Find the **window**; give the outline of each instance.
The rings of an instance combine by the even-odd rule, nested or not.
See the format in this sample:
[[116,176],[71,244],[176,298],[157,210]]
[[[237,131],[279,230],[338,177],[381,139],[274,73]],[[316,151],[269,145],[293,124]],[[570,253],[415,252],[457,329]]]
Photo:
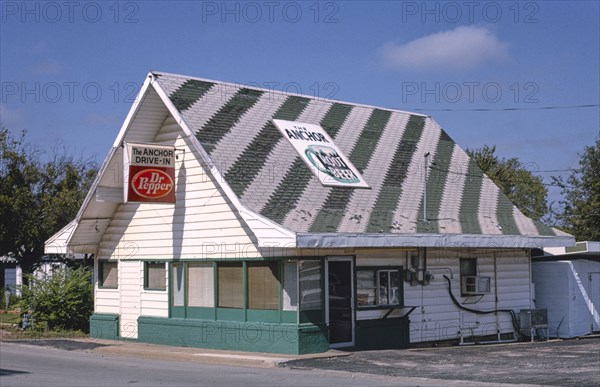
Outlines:
[[278,262],[252,262],[247,264],[247,280],[248,308],[253,309],[274,310],[278,309],[279,302],[278,291],[279,287],[278,272]]
[[229,308],[244,308],[243,266],[242,263],[222,263],[217,266],[218,294],[218,307]]
[[477,262],[477,258],[460,258],[461,291],[461,296],[480,295],[490,293],[491,283],[490,277],[478,276]]
[[399,306],[403,306],[403,295],[401,269],[395,269],[361,268],[357,270],[357,303],[358,307]]
[[283,310],[287,310],[296,311],[298,307],[298,277],[297,262],[284,262],[283,267]]
[[171,281],[172,297],[172,306],[184,306],[184,266],[182,263],[172,265]]
[[475,258],[460,258],[460,273],[461,277],[466,276],[476,276],[477,274],[477,259]]
[[116,289],[118,286],[118,262],[99,261],[99,274],[98,272],[99,280],[99,287],[104,288],[109,288]]
[[188,266],[188,306],[197,307],[214,307],[214,280],[213,267],[212,263],[190,263]]
[[151,290],[166,290],[166,271],[164,262],[145,262],[144,289]]
[[322,297],[321,293],[322,289],[321,276],[321,261],[314,261],[306,260],[304,261],[299,261],[298,268],[299,273],[300,299],[300,310],[322,310]]

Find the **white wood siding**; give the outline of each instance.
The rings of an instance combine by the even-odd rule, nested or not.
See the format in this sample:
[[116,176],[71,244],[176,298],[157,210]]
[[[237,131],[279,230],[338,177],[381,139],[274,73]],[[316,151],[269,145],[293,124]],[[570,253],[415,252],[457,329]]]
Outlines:
[[256,257],[260,256],[250,237],[251,230],[244,224],[220,191],[212,181],[204,166],[200,162],[185,139],[181,130],[173,130],[177,126],[172,118],[168,118],[157,136],[161,145],[175,145],[179,159],[176,163],[176,204],[126,203],[119,206],[100,243],[100,256],[116,256],[129,259],[138,257],[145,259],[201,258],[227,258]]
[[[250,237],[251,233],[214,183],[186,138],[182,137],[183,131],[170,116],[165,121],[155,139],[160,145],[173,145],[177,148],[176,175],[176,204],[126,203],[119,205],[99,244],[99,258],[119,260],[119,289],[95,289],[95,312],[100,313],[115,313],[120,315],[120,333],[122,337],[137,338],[137,319],[140,315],[168,317],[168,291],[144,290],[144,260],[184,258],[226,258],[237,259],[261,256]],[[127,136],[126,141],[134,141]]]
[[[457,300],[465,307],[483,311],[499,309],[511,309],[518,313],[520,309],[533,308],[530,292],[530,279],[529,260],[525,253],[518,250],[495,253],[471,250],[460,251],[439,249],[427,249],[427,270],[434,274],[434,278],[429,285],[411,286],[409,282],[404,282],[404,302],[407,307],[418,306],[410,316],[410,342],[419,342],[455,339],[460,337],[460,331],[466,337],[496,334],[498,329],[502,333],[510,333],[514,331],[510,315],[505,313],[481,315],[462,310],[453,304],[448,291],[448,286],[444,275],[449,276],[452,271],[452,291]],[[491,277],[491,292],[481,297],[461,297],[459,258],[477,258],[478,275]],[[357,253],[357,266],[402,266],[406,268],[410,253],[406,251],[394,252],[373,252]],[[357,320],[380,318],[388,311],[357,311]],[[400,315],[398,310],[389,317]],[[494,261],[496,261],[496,276],[494,272]],[[498,301],[496,305],[496,287]]]

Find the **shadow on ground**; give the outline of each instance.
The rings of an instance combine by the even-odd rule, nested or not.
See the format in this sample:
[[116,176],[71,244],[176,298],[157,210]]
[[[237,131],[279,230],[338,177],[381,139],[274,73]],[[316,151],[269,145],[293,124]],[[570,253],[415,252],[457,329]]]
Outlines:
[[10,340],[10,342],[15,343],[21,343],[29,345],[35,345],[47,347],[51,347],[63,350],[71,351],[78,350],[92,350],[101,347],[105,347],[108,345],[94,342],[69,340],[70,339],[20,339],[18,340]]
[[457,347],[399,350],[388,350],[353,352],[349,357],[294,360],[282,365],[291,368],[335,370],[392,376],[421,377],[446,380],[462,380],[480,382],[572,386],[600,386],[600,338],[588,338],[579,340],[571,340],[531,343],[518,343],[498,345],[484,345]]

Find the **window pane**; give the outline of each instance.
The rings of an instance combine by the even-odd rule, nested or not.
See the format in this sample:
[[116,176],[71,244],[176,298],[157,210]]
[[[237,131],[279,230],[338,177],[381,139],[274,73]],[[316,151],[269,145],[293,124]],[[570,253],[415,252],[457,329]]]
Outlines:
[[379,293],[378,304],[382,304],[385,305],[389,304],[388,285],[388,272],[386,271],[380,271],[379,274]]
[[118,288],[118,262],[100,262],[101,280],[101,286],[107,288]]
[[184,292],[183,283],[184,279],[183,276],[184,272],[183,268],[183,264],[174,264],[172,267],[172,277],[171,282],[172,286],[172,306],[184,306]]
[[299,272],[300,294],[300,310],[320,310],[322,307],[322,298],[321,293],[322,289],[321,278],[321,261],[299,261]]
[[241,263],[237,264],[219,264],[217,269],[218,275],[218,306],[228,308],[244,308],[243,269]]
[[165,263],[146,262],[146,272],[147,276],[146,280],[145,287],[149,289],[166,290],[166,276]]
[[389,292],[390,296],[390,304],[396,305],[400,304],[400,280],[401,282],[400,273],[397,269],[389,272],[390,278],[390,288]]
[[357,301],[359,306],[375,305],[376,301],[376,278],[374,270],[358,270],[357,273]]
[[460,272],[461,276],[475,276],[477,275],[477,271],[476,258],[460,258]]
[[213,267],[212,263],[195,263],[188,265],[188,306],[203,307],[214,307],[214,282]]
[[290,310],[294,311],[297,310],[298,304],[298,293],[297,262],[284,262],[283,267],[284,277],[283,282],[283,310]]
[[267,262],[269,263],[260,262],[254,263],[248,263],[247,269],[248,305],[248,309],[263,309],[274,310],[278,309],[278,288],[279,284],[278,277],[278,262]]

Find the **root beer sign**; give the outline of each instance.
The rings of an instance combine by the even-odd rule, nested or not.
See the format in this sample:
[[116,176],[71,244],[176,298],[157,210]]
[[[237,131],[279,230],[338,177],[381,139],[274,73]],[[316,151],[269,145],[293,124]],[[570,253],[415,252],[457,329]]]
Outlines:
[[152,202],[175,203],[175,149],[171,147],[137,144],[130,144],[127,147],[125,163],[129,167],[125,174],[128,176],[126,184],[126,201],[139,202]]
[[356,168],[337,147],[324,129],[319,125],[275,119],[274,118],[273,122],[283,135],[292,145],[306,164],[319,179],[323,185],[334,186],[369,188],[369,186]]

